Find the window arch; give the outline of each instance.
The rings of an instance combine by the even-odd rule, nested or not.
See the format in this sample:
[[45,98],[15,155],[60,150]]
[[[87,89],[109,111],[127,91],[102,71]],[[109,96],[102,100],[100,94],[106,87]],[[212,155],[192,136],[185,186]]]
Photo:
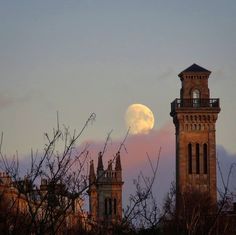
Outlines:
[[200,146],[197,142],[196,147],[196,174],[200,174]]
[[208,162],[207,164],[208,160],[208,153],[207,146],[206,142],[203,146],[203,159],[204,165],[203,163],[204,169],[204,174],[207,174],[208,170]]
[[115,197],[114,199],[114,215],[116,215],[117,211],[117,201]]
[[192,92],[192,98],[195,99],[199,99],[200,97],[200,91],[198,89],[194,89]]
[[104,212],[105,216],[116,215],[117,213],[117,200],[116,198],[106,197],[104,200]]
[[105,215],[108,215],[108,208],[107,203],[108,205],[107,200],[107,198],[105,198],[104,207],[105,205]]
[[192,145],[190,142],[188,145],[188,173],[191,174],[192,174]]
[[194,107],[199,107],[200,103],[200,91],[198,89],[194,89],[192,92],[193,106]]
[[112,215],[112,200],[113,199],[109,198],[109,215]]
[[105,198],[104,205],[104,213],[106,216],[111,215],[112,215],[112,199],[110,198]]

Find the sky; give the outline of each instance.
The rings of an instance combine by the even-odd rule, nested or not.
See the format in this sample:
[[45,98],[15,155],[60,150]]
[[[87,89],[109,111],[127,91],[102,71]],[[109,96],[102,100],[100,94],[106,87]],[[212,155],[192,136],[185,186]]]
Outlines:
[[[0,0],[0,130],[4,135],[2,151],[11,157],[17,150],[20,157],[28,155],[31,149],[42,151],[45,142],[44,133],[50,132],[56,125],[58,111],[60,123],[69,126],[71,130],[80,130],[91,113],[96,113],[96,121],[85,130],[78,144],[88,141],[103,143],[111,129],[114,143],[119,143],[126,134],[125,113],[129,105],[136,103],[147,105],[152,111],[155,117],[154,129],[149,136],[143,136],[144,139],[148,138],[142,149],[155,155],[161,146],[163,153],[163,164],[170,162],[174,172],[174,128],[170,114],[170,102],[179,97],[180,83],[178,76],[180,72],[195,63],[213,72],[208,80],[212,98],[220,98],[221,110],[217,123],[217,142],[221,155],[236,159],[235,141],[236,137],[236,95],[235,91],[236,83],[236,0],[215,0],[203,1],[175,0],[151,0],[147,1],[135,0],[75,0],[7,1]],[[130,144],[126,158],[130,159],[131,166],[143,152],[134,152],[137,144]],[[136,137],[132,135],[130,142],[136,141]],[[144,155],[141,166],[146,164]],[[168,133],[168,139],[164,133]]]

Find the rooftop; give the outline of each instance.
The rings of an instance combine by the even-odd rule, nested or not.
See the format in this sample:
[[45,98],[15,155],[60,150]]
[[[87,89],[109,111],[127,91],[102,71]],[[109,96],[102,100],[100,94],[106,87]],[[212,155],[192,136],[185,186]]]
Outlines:
[[195,72],[199,72],[210,73],[212,72],[208,70],[194,63],[195,64],[193,64],[189,67],[181,72],[179,75],[179,76],[183,73]]

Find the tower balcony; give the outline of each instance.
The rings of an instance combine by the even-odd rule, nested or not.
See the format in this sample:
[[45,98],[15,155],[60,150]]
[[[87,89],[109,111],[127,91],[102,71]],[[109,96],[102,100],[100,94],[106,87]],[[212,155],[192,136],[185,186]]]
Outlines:
[[188,110],[195,109],[193,110],[202,109],[208,109],[206,110],[212,109],[219,110],[220,108],[220,102],[218,98],[212,98],[210,99],[175,99],[171,104],[171,115],[175,113],[173,112],[184,110],[187,108]]

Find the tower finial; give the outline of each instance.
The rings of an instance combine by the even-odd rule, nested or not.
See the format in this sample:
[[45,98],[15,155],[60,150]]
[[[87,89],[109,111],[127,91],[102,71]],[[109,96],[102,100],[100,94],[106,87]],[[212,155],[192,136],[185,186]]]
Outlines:
[[90,184],[95,182],[96,178],[94,168],[94,164],[92,159],[90,162],[90,167],[89,178],[89,182]]
[[112,160],[109,160],[108,163],[108,170],[111,171],[112,171]]
[[102,152],[99,152],[98,156],[98,160],[97,173],[99,171],[103,171],[104,170],[102,156]]
[[122,170],[121,165],[120,156],[120,152],[118,152],[116,153],[116,157],[115,170],[117,171],[121,171]]

